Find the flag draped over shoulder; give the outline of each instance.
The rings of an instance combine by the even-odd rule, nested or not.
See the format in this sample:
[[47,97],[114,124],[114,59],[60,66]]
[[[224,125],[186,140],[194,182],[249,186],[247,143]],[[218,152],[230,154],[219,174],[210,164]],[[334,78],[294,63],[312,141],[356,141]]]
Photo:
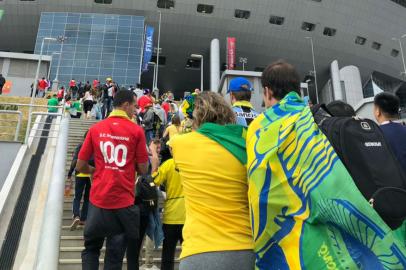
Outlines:
[[221,145],[225,148],[232,154],[245,166],[247,160],[245,144],[246,132],[245,128],[239,125],[229,124],[231,125],[220,125],[212,123],[204,123],[197,131],[197,132],[215,141]]
[[326,138],[314,122],[310,110],[295,92],[291,92],[276,105],[269,109],[252,122],[247,132],[247,142],[249,193],[250,209],[257,269],[311,269],[406,269],[405,230],[403,226],[395,232],[388,227],[360,193],[349,174]]

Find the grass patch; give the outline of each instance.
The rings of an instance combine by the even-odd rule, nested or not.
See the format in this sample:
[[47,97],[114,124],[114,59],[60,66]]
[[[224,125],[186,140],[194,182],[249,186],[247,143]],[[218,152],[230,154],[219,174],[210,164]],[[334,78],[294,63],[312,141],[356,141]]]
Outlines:
[[[22,122],[20,130],[18,137],[18,141],[22,142],[24,141],[28,120],[28,116],[29,106],[4,105],[4,103],[30,104],[30,97],[3,96],[0,96],[0,110],[6,110],[21,111],[23,115]],[[0,113],[0,141],[13,141],[16,130],[18,115],[10,114],[6,114]],[[34,98],[34,105],[47,105],[47,99],[43,98]],[[34,107],[32,112],[46,112],[47,108]],[[5,135],[2,133],[6,133]]]

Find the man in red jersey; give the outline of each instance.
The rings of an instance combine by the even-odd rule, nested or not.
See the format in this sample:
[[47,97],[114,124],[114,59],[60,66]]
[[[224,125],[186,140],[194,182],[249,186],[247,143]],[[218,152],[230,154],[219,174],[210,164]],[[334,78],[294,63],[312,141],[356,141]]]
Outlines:
[[[140,215],[138,206],[134,205],[134,190],[136,175],[136,171],[141,174],[146,174],[148,166],[148,156],[145,138],[143,130],[131,120],[136,108],[136,98],[130,90],[118,91],[113,103],[114,109],[108,118],[96,124],[90,128],[79,154],[76,168],[77,172],[93,174],[93,180],[90,192],[90,202],[87,220],[84,231],[85,248],[82,253],[82,269],[98,269],[100,250],[106,237],[105,269],[121,269],[126,246],[126,239],[133,241],[139,237],[139,229]],[[91,167],[87,161],[94,155],[95,167]]]
[[154,100],[149,89],[144,89],[144,95],[138,99],[138,106],[139,106],[141,110],[141,114],[143,114],[144,113],[146,108],[144,107],[149,104],[153,104],[154,102]]
[[45,90],[47,86],[47,80],[46,82],[45,77],[43,77],[41,81],[39,81],[37,89],[38,91],[38,96],[41,98],[45,96]]
[[93,80],[93,89],[97,89],[99,87],[100,83],[98,79],[94,79],[96,80]]

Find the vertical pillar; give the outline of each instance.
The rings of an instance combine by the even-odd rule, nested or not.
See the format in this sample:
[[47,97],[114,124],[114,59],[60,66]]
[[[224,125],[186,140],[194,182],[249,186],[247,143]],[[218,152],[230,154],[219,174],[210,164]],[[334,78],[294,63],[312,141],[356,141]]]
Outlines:
[[344,98],[341,86],[341,81],[339,68],[337,59],[336,61],[335,59],[331,64],[331,78],[333,89],[333,100],[340,100],[345,101]]
[[210,90],[216,92],[218,91],[218,89],[220,82],[220,48],[219,39],[214,39],[211,41],[210,58]]

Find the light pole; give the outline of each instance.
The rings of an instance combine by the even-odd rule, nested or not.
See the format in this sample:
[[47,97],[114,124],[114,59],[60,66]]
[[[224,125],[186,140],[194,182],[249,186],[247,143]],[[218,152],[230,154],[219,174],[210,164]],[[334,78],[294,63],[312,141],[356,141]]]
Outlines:
[[201,72],[201,89],[199,90],[203,91],[204,89],[203,81],[204,79],[204,71],[203,73],[204,62],[203,64],[204,60],[203,55],[197,54],[191,54],[191,57],[194,58],[200,59],[201,66],[200,64]]
[[310,40],[312,53],[313,69],[314,76],[315,80],[316,98],[316,102],[319,103],[318,90],[317,76],[315,60],[314,50],[314,46],[312,37],[305,37],[305,38]]
[[401,38],[392,38],[392,40],[397,41],[399,42],[400,52],[401,50],[401,55],[403,66],[403,72],[400,72],[404,74],[404,75],[406,79],[406,67],[404,55],[403,51],[403,47],[402,44],[401,39],[406,37],[406,33],[405,35],[402,35]]
[[240,57],[239,60],[240,64],[241,62],[243,66],[243,71],[245,71],[245,64],[249,63],[248,62],[248,58],[244,57]]
[[67,40],[67,37],[63,36],[59,36],[58,38],[58,42],[62,43],[61,44],[61,48],[59,57],[58,61],[58,65],[56,73],[55,82],[56,80],[59,84],[59,71],[60,63],[62,56],[64,42]]
[[[52,66],[53,60],[53,56],[56,55],[60,55],[60,53],[58,52],[53,52],[51,56],[52,56],[52,59],[49,66],[47,80],[48,78],[48,82],[50,79],[50,74]],[[60,56],[58,59],[59,61]]]
[[37,67],[34,83],[33,92],[32,90],[28,116],[28,123],[26,131],[25,140],[25,144],[29,143],[28,142],[28,138],[31,120],[32,106],[34,102],[34,97],[36,93],[38,84],[37,83],[39,75],[40,68],[42,57],[43,49],[45,40],[46,41],[54,41],[58,40],[56,38],[48,37],[44,37],[42,40],[40,52],[40,54]]
[[[157,89],[159,68],[159,64],[160,50],[160,40],[161,30],[162,12],[160,11],[158,11],[159,15],[159,19],[158,34],[158,45],[156,61],[156,73],[154,81],[155,81],[154,89],[153,90]],[[158,94],[159,96],[159,91]]]

